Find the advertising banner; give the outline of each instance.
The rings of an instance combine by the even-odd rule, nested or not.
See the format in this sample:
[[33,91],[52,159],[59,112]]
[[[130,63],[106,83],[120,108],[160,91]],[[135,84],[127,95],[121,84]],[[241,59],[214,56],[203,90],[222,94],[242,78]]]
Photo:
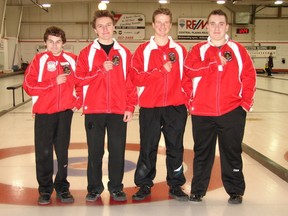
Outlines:
[[208,35],[207,30],[206,32],[207,18],[178,18],[178,39],[181,40],[198,40],[202,41],[207,39]]
[[276,46],[245,46],[245,47],[249,53],[251,57],[262,58],[268,58],[268,56],[269,56],[271,52],[273,57],[274,56],[276,55]]
[[145,18],[143,14],[116,14],[114,16],[116,23],[115,27],[114,38],[118,40],[143,40],[145,37]]

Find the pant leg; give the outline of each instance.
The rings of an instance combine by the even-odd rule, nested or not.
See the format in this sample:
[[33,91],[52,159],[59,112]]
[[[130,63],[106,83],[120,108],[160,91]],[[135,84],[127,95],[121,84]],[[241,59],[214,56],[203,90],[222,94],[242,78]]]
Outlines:
[[172,106],[166,107],[162,109],[163,113],[162,114],[163,125],[162,130],[165,140],[166,148],[166,159],[167,175],[166,179],[169,186],[182,186],[186,181],[183,171],[183,154],[184,150],[183,143],[183,139],[187,117],[187,110],[184,104],[180,106]]
[[216,129],[216,125],[214,121],[214,117],[196,116],[192,115],[192,127],[194,143],[194,150],[193,173],[193,177],[191,187],[191,193],[196,194],[202,195],[206,195],[206,192],[210,181],[211,173],[215,157],[215,149],[217,137]]
[[55,138],[54,146],[55,148],[55,152],[57,159],[58,168],[54,183],[54,185],[56,192],[61,193],[61,192],[69,190],[69,186],[70,186],[69,182],[67,181],[68,159],[68,150],[70,142],[71,126],[73,111],[71,110],[66,110],[68,111],[59,112],[57,115],[57,130]]
[[242,154],[242,142],[244,134],[245,125],[246,119],[246,112],[240,106],[238,108],[218,118],[217,122],[219,130],[218,134],[219,140],[219,146],[221,162],[222,178],[223,183],[226,191],[229,195],[243,195],[245,190],[245,185],[244,176],[242,170],[243,166],[241,154]]
[[105,132],[106,126],[106,114],[85,114],[85,126],[87,139],[88,149],[88,159],[87,176],[88,184],[87,188],[88,192],[95,191],[95,190],[100,193],[104,190],[104,186],[102,182],[102,161],[104,153]]
[[124,115],[112,114],[108,114],[107,126],[108,142],[108,149],[109,153],[108,160],[108,172],[109,176],[108,189],[110,192],[122,190],[124,188],[122,183],[124,172],[125,157],[126,137],[127,123],[123,121]]
[[139,113],[140,135],[140,151],[135,173],[134,176],[134,181],[137,186],[146,185],[153,186],[153,181],[155,177],[156,173],[156,164],[158,147],[161,134],[161,125],[160,112],[160,108],[140,108]]
[[47,193],[51,194],[53,191],[53,144],[55,131],[56,119],[55,114],[36,114],[35,117],[34,131],[35,137],[34,136],[35,146],[35,150],[36,170],[36,174],[38,185],[38,189],[39,193]]

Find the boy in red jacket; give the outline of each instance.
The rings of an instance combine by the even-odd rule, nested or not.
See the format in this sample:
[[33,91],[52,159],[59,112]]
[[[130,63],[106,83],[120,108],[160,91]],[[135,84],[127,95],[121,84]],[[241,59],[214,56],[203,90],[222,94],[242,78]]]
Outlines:
[[172,25],[172,14],[170,10],[166,8],[160,8],[155,10],[152,16],[152,25],[155,33],[149,41],[145,42],[138,47],[133,55],[131,62],[131,73],[133,83],[139,87],[139,98],[140,114],[139,118],[140,130],[140,152],[134,177],[134,182],[139,188],[138,192],[133,195],[133,200],[142,200],[151,195],[151,189],[156,173],[156,169],[157,151],[161,134],[161,131],[165,138],[166,151],[167,183],[169,187],[169,193],[170,197],[180,201],[188,201],[188,196],[183,191],[181,187],[186,181],[184,174],[183,164],[183,138],[187,116],[187,111],[186,104],[190,96],[191,88],[191,79],[185,76],[184,71],[184,62],[187,52],[183,46],[175,42],[169,35]]
[[113,200],[118,201],[124,201],[127,199],[124,191],[122,182],[124,173],[125,152],[126,140],[127,122],[131,120],[137,101],[137,94],[136,87],[131,82],[128,67],[131,56],[131,52],[125,47],[112,38],[115,27],[114,16],[107,10],[100,10],[95,12],[92,23],[93,28],[98,37],[80,52],[77,64],[76,74],[83,89],[84,100],[83,103],[83,112],[85,115],[85,125],[88,147],[88,164],[87,175],[88,181],[86,201],[93,202],[99,198],[104,189],[102,178],[102,161],[104,153],[105,135],[107,129],[109,158],[108,163],[108,174],[109,180],[108,185],[108,189]]
[[[75,201],[69,190],[70,185],[67,179],[68,157],[68,151],[70,140],[71,123],[73,112],[81,108],[81,88],[77,88],[76,95],[74,95],[75,85],[75,79],[74,74],[76,66],[76,55],[63,51],[63,47],[66,41],[65,31],[57,27],[53,26],[46,29],[44,36],[44,40],[47,50],[36,55],[26,70],[23,86],[28,95],[32,96],[33,107],[32,111],[35,116],[35,144],[36,170],[37,180],[39,185],[38,190],[40,195],[38,201],[40,205],[50,204],[52,191],[54,187],[59,200],[64,203],[70,203]],[[55,179],[53,183],[53,146],[57,157],[58,169]]]
[[193,176],[191,190],[190,200],[199,202],[206,193],[210,179],[213,164],[215,156],[215,147],[218,138],[221,162],[222,180],[226,191],[230,197],[228,202],[234,204],[241,204],[245,188],[245,183],[242,171],[242,142],[246,119],[246,113],[252,109],[255,90],[256,78],[256,72],[251,59],[246,49],[238,43],[229,39],[227,33],[229,26],[226,14],[221,10],[213,10],[208,17],[208,21],[207,28],[209,36],[207,41],[196,44],[189,53],[185,61],[186,73],[193,80],[193,93],[190,106],[190,112],[192,115],[192,121],[194,145],[194,153]]

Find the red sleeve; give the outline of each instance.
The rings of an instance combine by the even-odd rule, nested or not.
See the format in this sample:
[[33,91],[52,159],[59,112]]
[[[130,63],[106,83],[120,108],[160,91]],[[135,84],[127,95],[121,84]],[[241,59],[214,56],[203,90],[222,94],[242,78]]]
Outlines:
[[[186,72],[186,68],[184,66],[183,71],[183,76],[181,81],[182,87],[182,88],[184,91],[186,97],[185,104],[188,110],[189,108],[189,102],[192,95],[192,79],[187,76]],[[183,58],[185,59],[187,56],[187,51],[183,46],[182,50],[183,48],[183,54],[184,54]]]
[[52,87],[57,85],[56,77],[51,79],[41,81],[41,82],[38,81],[39,73],[39,65],[40,55],[36,55],[32,61],[27,68],[25,72],[24,78],[23,85],[24,90],[26,91],[28,95],[33,96],[40,96],[50,90]]
[[89,71],[88,58],[90,47],[86,47],[79,54],[76,66],[76,74],[75,74],[77,81],[77,85],[79,86],[83,86],[87,85],[97,77],[101,76],[103,73],[105,71],[103,66],[97,68],[92,70],[93,71]]
[[249,54],[245,48],[241,46],[241,51],[243,63],[243,67],[241,76],[242,86],[242,100],[241,105],[245,110],[249,111],[253,110],[250,108],[252,108],[254,101],[254,96],[256,89],[256,71],[254,67],[253,63]]
[[153,82],[157,81],[163,77],[164,73],[167,73],[166,69],[161,64],[160,68],[153,68],[152,70],[148,71],[144,71],[144,57],[143,48],[144,48],[146,44],[141,44],[136,50],[133,55],[131,59],[130,67],[131,77],[132,82],[137,86],[142,87],[140,86],[145,86],[150,83]]
[[212,56],[207,57],[206,55],[203,61],[201,58],[199,43],[190,50],[184,62],[185,72],[186,70],[186,75],[191,78],[200,77],[204,75],[206,74],[204,73],[209,73],[210,69],[213,68],[213,70],[217,70],[218,65],[222,65],[219,56],[216,54]]
[[125,96],[127,97],[126,102],[127,100],[126,107],[126,111],[134,112],[135,108],[135,107],[138,103],[137,89],[135,85],[132,83],[131,79],[131,75],[129,69],[130,62],[131,60],[131,56],[132,56],[130,51],[128,51],[127,54],[127,60],[128,58],[127,65],[127,69],[126,88],[127,95]]

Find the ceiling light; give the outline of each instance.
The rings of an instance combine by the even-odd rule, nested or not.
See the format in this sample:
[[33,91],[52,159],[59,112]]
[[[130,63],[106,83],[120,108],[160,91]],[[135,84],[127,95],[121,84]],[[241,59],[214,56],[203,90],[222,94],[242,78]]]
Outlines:
[[167,4],[169,2],[166,0],[159,0],[159,3],[162,4]]
[[218,4],[225,4],[225,0],[218,0],[217,3]]
[[106,10],[107,9],[107,5],[105,3],[101,2],[98,4],[98,9],[101,10]]
[[109,4],[109,0],[102,0],[101,3]]
[[283,1],[275,1],[274,4],[278,5],[283,4]]
[[42,6],[46,8],[50,8],[51,6],[51,4],[42,4]]

